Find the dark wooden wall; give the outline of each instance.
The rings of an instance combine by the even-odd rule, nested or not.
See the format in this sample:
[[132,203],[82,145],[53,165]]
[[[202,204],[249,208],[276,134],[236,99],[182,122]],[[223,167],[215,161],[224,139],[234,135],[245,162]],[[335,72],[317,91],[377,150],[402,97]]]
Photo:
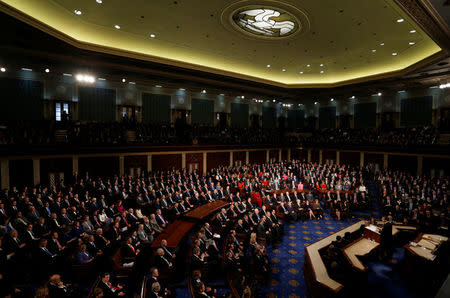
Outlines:
[[246,153],[241,151],[237,152],[233,152],[233,164],[234,164],[239,161],[241,161],[243,165],[244,163],[245,165],[246,157]]
[[152,158],[152,170],[155,171],[165,170],[174,168],[177,169],[181,169],[182,165],[182,158],[181,154],[168,154],[164,155],[153,155]]
[[221,166],[229,166],[230,160],[230,153],[228,152],[215,152],[213,153],[208,153],[207,156],[207,170]]
[[249,154],[249,163],[264,163],[266,160],[266,151],[250,151]]
[[30,159],[26,159],[22,160],[12,160],[9,162],[9,166],[10,186],[16,186],[21,188],[25,186],[33,185],[33,161]]
[[327,160],[333,163],[333,164],[336,163],[336,151],[334,150],[324,150],[322,153],[322,161],[324,164]]
[[124,159],[124,169],[125,175],[131,174],[130,173],[130,169],[132,168],[136,168],[134,169],[140,168],[142,172],[147,170],[147,156],[139,155],[141,156],[125,156]]
[[189,153],[187,154],[186,155],[186,168],[189,169],[189,164],[193,163],[197,163],[198,165],[198,169],[199,173],[203,173],[203,154],[201,153]]
[[341,152],[340,155],[340,164],[345,164],[355,166],[359,166],[360,164],[360,153],[358,152]]
[[61,158],[59,159],[44,159],[40,160],[40,183],[45,185],[49,185],[49,173],[64,173],[64,179],[66,183],[72,183],[73,170],[72,167],[72,158]]
[[388,160],[388,166],[390,169],[403,170],[409,171],[410,173],[415,174],[417,171],[417,157],[413,156],[407,156],[389,155]]
[[81,177],[84,177],[86,172],[88,172],[91,178],[98,177],[110,177],[116,174],[119,175],[119,157],[87,157],[83,158],[79,158],[79,172],[81,175]]

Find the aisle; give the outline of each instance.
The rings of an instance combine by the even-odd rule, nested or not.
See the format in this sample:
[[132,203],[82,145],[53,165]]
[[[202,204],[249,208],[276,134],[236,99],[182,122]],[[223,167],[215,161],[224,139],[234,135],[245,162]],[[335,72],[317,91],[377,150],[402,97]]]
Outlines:
[[327,214],[324,219],[320,220],[305,221],[304,224],[300,221],[293,224],[289,224],[285,226],[285,233],[280,246],[275,248],[268,247],[267,251],[271,260],[272,273],[271,280],[267,288],[261,290],[261,297],[309,297],[309,295],[303,274],[304,252],[304,247],[340,230],[359,220],[355,218],[349,221],[338,221],[333,219]]

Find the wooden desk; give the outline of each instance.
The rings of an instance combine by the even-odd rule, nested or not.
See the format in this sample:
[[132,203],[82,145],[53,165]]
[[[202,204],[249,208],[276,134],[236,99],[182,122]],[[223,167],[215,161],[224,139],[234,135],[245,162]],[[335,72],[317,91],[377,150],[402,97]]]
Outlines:
[[364,237],[368,239],[371,239],[379,243],[380,243],[380,228],[374,225],[369,225],[364,228]]
[[360,221],[350,226],[306,247],[305,248],[305,267],[304,274],[312,297],[327,297],[332,296],[331,293],[336,293],[343,288],[343,285],[331,278],[328,274],[327,270],[319,253],[321,249],[331,244],[331,242],[335,240],[337,236],[343,237],[346,232],[353,233],[360,229],[361,225],[364,225],[364,221]]
[[364,238],[360,238],[360,239],[346,246],[343,250],[344,254],[348,260],[352,267],[360,271],[366,271],[367,269],[362,263],[357,256],[363,256],[369,254],[373,249],[377,248],[380,244],[374,241],[370,241],[369,239]]
[[420,257],[430,261],[432,261],[436,258],[435,252],[438,247],[444,242],[448,241],[448,238],[444,236],[432,234],[428,234],[420,233],[417,238],[412,242],[417,244],[415,246],[409,243],[404,246],[406,250],[410,252],[412,255]]
[[198,207],[191,211],[185,214],[185,217],[197,220],[202,220],[204,219],[213,213],[219,210],[228,204],[229,203],[224,200],[220,200],[209,203],[208,203]]
[[159,247],[163,239],[167,239],[167,247],[172,248],[176,248],[185,235],[194,227],[194,223],[186,221],[180,220],[176,220],[167,228],[153,241],[152,246],[154,248]]

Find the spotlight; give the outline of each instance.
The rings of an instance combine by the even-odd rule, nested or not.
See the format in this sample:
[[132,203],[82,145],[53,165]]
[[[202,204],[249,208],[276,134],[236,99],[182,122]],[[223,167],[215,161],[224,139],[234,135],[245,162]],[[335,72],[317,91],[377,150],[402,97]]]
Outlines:
[[76,75],[76,80],[83,83],[89,83],[91,84],[95,82],[96,80],[93,76],[89,75],[79,74]]

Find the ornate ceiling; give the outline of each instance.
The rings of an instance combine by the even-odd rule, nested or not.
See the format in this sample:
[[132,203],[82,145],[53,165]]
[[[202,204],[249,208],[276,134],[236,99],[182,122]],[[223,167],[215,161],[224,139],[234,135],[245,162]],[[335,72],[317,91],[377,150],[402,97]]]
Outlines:
[[317,87],[332,87],[400,75],[424,65],[432,59],[443,56],[441,49],[413,19],[393,1],[385,0],[288,0],[278,1],[164,0],[151,1],[145,0],[124,1],[120,0],[0,0],[0,8],[7,13],[80,48],[187,68],[288,88]]

